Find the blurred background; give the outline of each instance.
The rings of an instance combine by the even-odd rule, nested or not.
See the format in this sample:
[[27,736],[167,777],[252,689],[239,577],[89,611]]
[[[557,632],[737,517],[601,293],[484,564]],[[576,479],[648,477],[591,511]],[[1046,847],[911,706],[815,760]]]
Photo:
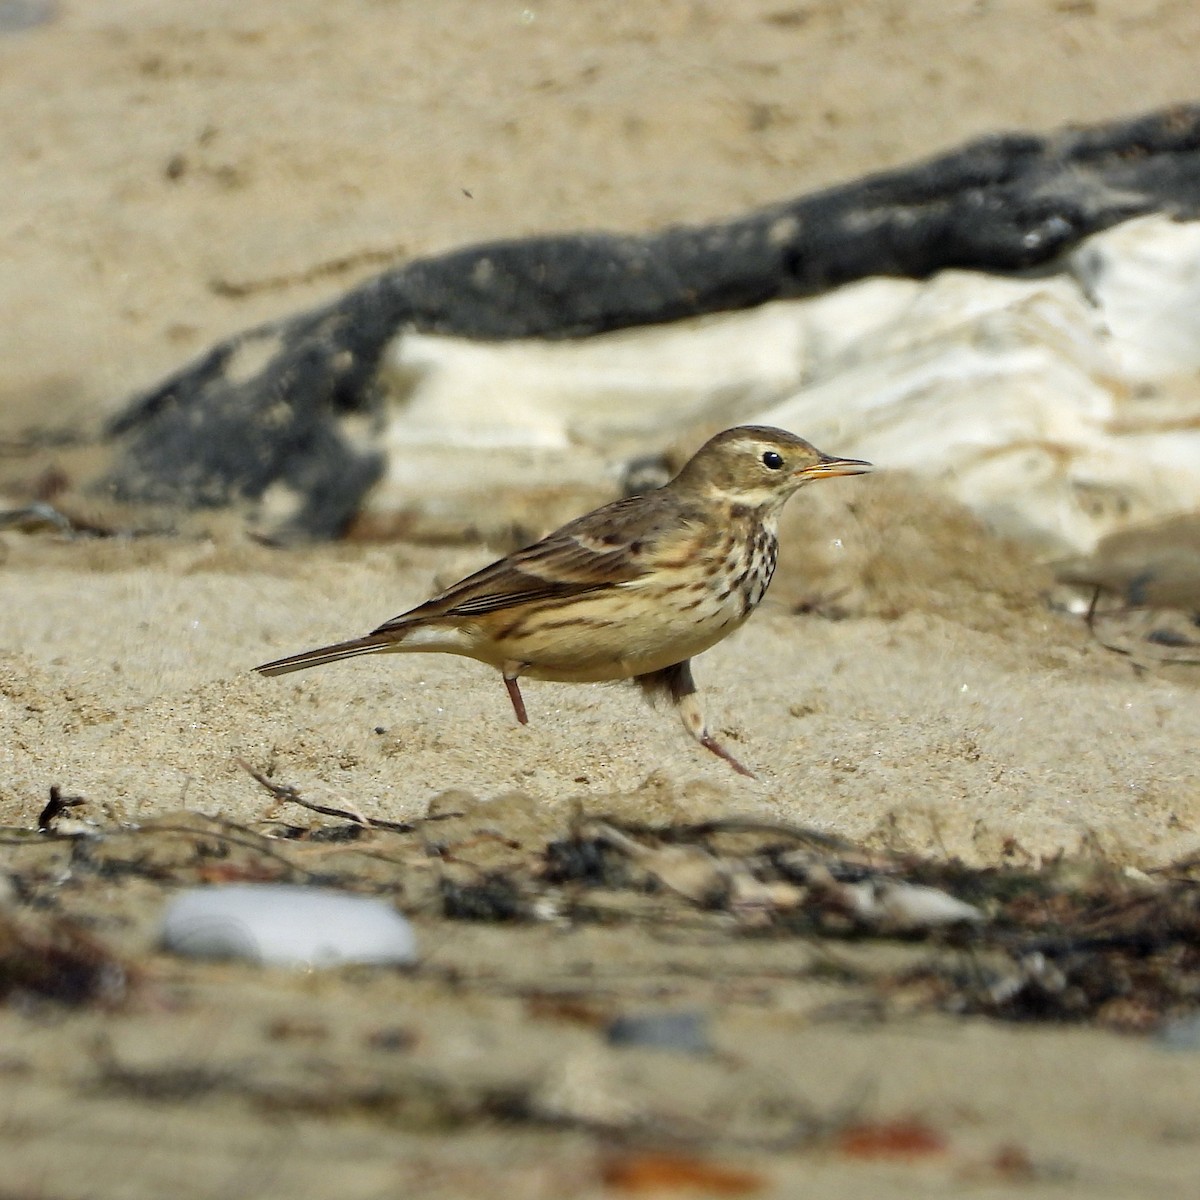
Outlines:
[[1200,9],[1185,0],[770,0],[506,3],[501,0],[287,0],[207,0],[0,0],[0,180],[0,438],[63,423],[84,429],[216,339],[267,318],[305,308],[390,265],[478,240],[552,230],[638,231],[717,218],[917,158],[985,132],[1103,121],[1193,96]]

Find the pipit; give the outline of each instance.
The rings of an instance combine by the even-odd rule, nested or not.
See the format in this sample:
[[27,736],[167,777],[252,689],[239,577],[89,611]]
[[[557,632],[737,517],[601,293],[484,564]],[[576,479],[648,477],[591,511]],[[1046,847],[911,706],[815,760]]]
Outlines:
[[689,661],[740,627],[764,597],[776,566],[778,520],[784,504],[797,489],[813,480],[869,472],[870,463],[825,455],[800,438],[772,427],[742,426],[723,431],[706,443],[670,482],[648,493],[610,503],[570,522],[535,543],[481,569],[362,637],[304,652],[257,667],[264,675],[277,675],[364,654],[384,652],[446,652],[473,658],[501,670],[518,722],[529,721],[518,681],[522,677],[563,682],[635,681],[651,700],[666,699],[676,705],[688,734],[743,775],[752,774],[709,733]]

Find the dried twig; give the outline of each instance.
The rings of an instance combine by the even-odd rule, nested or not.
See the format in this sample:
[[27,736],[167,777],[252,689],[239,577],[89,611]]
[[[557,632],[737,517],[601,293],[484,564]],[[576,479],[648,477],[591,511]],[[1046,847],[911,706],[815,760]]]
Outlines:
[[61,816],[70,809],[82,806],[85,802],[84,797],[74,796],[62,796],[60,788],[56,785],[51,785],[50,790],[49,801],[39,814],[37,821],[38,829],[43,832],[54,832],[56,823]]
[[[244,759],[236,758],[237,764],[279,801],[298,805],[319,814],[348,820],[367,829],[378,829],[399,833],[411,833],[419,829],[422,822],[394,822],[378,818],[369,818],[356,809],[344,809],[319,804],[304,799],[293,785],[277,783],[253,768]],[[443,819],[453,814],[439,814],[427,820]]]

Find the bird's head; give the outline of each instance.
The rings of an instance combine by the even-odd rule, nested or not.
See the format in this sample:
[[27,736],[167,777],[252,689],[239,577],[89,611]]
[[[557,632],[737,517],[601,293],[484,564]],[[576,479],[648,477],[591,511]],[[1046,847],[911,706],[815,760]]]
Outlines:
[[720,432],[701,447],[682,469],[670,486],[691,490],[712,499],[724,499],[731,504],[761,511],[777,511],[792,493],[805,484],[818,479],[866,473],[873,469],[871,464],[860,460],[832,457],[821,452],[804,440],[783,430],[765,426],[740,426]]

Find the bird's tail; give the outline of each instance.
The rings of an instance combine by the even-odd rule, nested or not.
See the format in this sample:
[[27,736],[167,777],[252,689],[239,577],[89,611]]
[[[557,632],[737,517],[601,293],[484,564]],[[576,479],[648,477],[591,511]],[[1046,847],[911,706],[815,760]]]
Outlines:
[[321,665],[360,655],[396,648],[399,639],[395,631],[384,634],[376,633],[351,640],[310,650],[264,664],[254,668],[259,673],[269,676],[280,675]]

